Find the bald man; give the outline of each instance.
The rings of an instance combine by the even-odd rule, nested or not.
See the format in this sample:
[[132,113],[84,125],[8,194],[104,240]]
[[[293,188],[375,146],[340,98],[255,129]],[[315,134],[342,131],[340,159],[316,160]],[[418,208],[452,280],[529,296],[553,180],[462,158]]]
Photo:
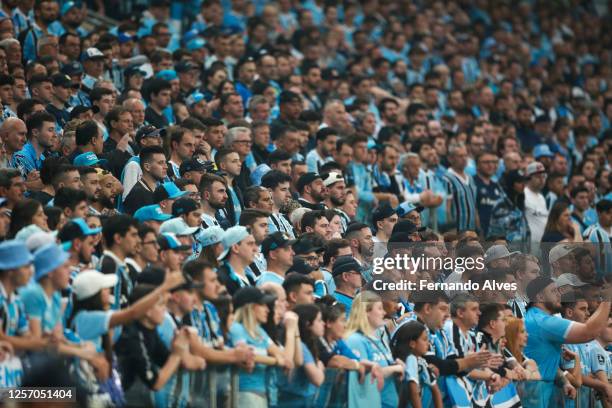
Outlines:
[[320,126],[320,128],[331,127],[337,130],[343,131],[347,130],[347,127],[350,127],[350,123],[348,117],[344,104],[339,100],[331,100],[326,103],[323,112],[323,122]]
[[3,164],[2,167],[8,167],[8,162],[15,152],[20,151],[23,147],[26,141],[27,129],[26,125],[21,119],[13,117],[8,117],[0,127],[0,137],[6,153],[5,159],[6,163]]

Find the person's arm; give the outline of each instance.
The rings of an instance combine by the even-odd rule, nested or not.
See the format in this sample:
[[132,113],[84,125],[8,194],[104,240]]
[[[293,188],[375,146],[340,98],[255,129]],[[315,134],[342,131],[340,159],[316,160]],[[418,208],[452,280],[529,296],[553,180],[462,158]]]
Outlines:
[[431,386],[432,398],[435,408],[443,408],[443,401],[441,392],[437,384],[434,384]]
[[321,386],[323,384],[325,377],[325,368],[323,364],[320,360],[316,360],[316,362],[308,363],[304,364],[304,370],[309,381],[309,382],[317,387]]
[[145,315],[148,310],[155,305],[163,295],[171,289],[179,285],[185,281],[181,271],[167,273],[163,283],[153,291],[125,309],[117,310],[111,314],[109,322],[109,329],[118,326],[127,324]]
[[562,357],[566,360],[574,360],[573,368],[567,368],[567,377],[571,384],[576,388],[582,387],[582,367],[579,355],[576,353],[564,348],[562,353]]
[[31,336],[37,338],[41,338],[43,334],[42,331],[41,320],[37,318],[30,318],[29,321],[29,327]]
[[422,408],[422,403],[420,395],[419,385],[417,382],[411,381],[408,384],[409,397],[411,404],[413,408]]
[[602,301],[596,310],[585,323],[572,322],[568,333],[565,342],[570,344],[585,343],[594,339],[594,336],[601,332],[607,325],[610,312],[610,300]]
[[285,331],[285,339],[283,352],[285,360],[288,362],[288,368],[290,369],[296,366],[301,366],[303,363],[303,358],[301,350],[301,343],[298,325],[298,316],[293,312],[289,311],[284,315]]
[[44,338],[38,337],[34,337],[30,335],[29,331],[21,336],[9,336],[4,333],[0,331],[0,341],[5,341],[11,344],[13,348],[17,351],[39,351],[45,348],[49,345],[49,340]]
[[536,381],[541,379],[541,375],[540,374],[539,369],[535,361],[530,359],[526,359],[523,363],[523,367],[524,367],[527,373],[527,380],[536,380]]
[[254,356],[252,350],[244,344],[239,344],[234,348],[225,348],[221,350],[206,346],[197,335],[190,335],[190,349],[192,353],[203,358],[210,364],[246,364],[250,361],[252,361]]
[[603,384],[603,389],[597,390],[602,393],[602,397],[601,401],[604,407],[608,407],[612,406],[612,393],[610,389],[612,386],[608,383],[608,379],[605,371],[601,370],[594,374],[595,378],[591,381],[596,381],[600,384]]

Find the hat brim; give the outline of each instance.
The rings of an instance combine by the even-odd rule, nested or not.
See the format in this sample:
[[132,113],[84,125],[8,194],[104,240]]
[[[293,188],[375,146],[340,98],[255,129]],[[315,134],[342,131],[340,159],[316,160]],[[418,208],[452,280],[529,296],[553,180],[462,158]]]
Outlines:
[[45,273],[36,276],[36,281],[37,281],[48,275],[50,273],[64,264],[68,260],[70,256],[67,252],[64,251],[63,250],[59,256],[49,260],[50,261],[47,265],[47,269]]
[[188,194],[188,192],[186,191],[182,191],[178,193],[173,195],[174,196],[169,196],[168,199],[170,199],[174,200],[182,197]]
[[172,218],[173,217],[169,214],[165,214],[161,215],[161,214],[154,218],[144,221],[154,221],[163,222],[168,220]]

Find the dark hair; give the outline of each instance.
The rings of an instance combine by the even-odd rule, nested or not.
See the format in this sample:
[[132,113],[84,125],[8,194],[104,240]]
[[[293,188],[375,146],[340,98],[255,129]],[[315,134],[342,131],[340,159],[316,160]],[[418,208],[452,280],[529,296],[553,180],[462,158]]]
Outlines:
[[406,361],[406,359],[412,352],[410,346],[410,342],[418,339],[427,328],[420,322],[413,320],[401,325],[392,337],[390,346],[393,357],[402,361]]
[[233,149],[229,148],[222,148],[217,151],[215,158],[215,161],[217,165],[218,169],[219,168],[221,163],[223,162],[225,158],[231,154],[237,152]]
[[148,225],[143,223],[144,224],[140,224],[138,228],[138,234],[141,239],[144,239],[145,236],[150,233],[155,233],[153,234],[157,235],[155,231],[152,227]]
[[301,223],[301,228],[302,232],[306,232],[306,227],[314,228],[315,225],[318,220],[322,218],[325,218],[325,211],[316,210],[315,211],[311,211],[307,212],[302,216]]
[[109,89],[100,87],[94,87],[96,88],[92,89],[89,95],[90,99],[92,105],[96,102],[102,99],[102,97],[109,95],[113,95],[113,91]]
[[292,158],[291,154],[281,149],[278,149],[269,154],[268,159],[268,164],[271,165],[281,161],[291,160]]
[[61,219],[63,213],[61,208],[54,206],[44,206],[43,210],[47,218],[47,224],[50,230],[52,231],[56,230]]
[[201,283],[203,282],[203,270],[208,269],[213,269],[213,266],[209,263],[205,261],[200,259],[195,259],[197,260],[192,260],[185,263],[182,268],[184,274],[190,277],[193,281]]
[[228,339],[229,328],[228,323],[228,318],[232,310],[232,297],[228,295],[221,295],[216,299],[211,301],[216,308],[220,319],[222,332],[223,332],[224,339],[227,343]]
[[78,125],[75,135],[75,142],[77,146],[84,146],[91,143],[92,139],[98,136],[100,132],[100,130],[96,122],[92,120],[87,120]]
[[292,310],[299,316],[298,325],[302,341],[312,354],[316,361],[318,358],[317,337],[311,332],[310,328],[316,318],[321,312],[321,310],[317,304],[302,304],[294,306],[296,307]]
[[267,194],[267,189],[260,186],[249,186],[243,193],[243,200],[246,208],[254,208],[254,204],[255,204],[259,201],[259,197],[262,192],[266,192]]
[[242,210],[239,221],[239,225],[244,226],[249,226],[253,224],[257,219],[262,218],[268,218],[270,214],[268,212],[256,209],[251,208],[249,209]]
[[479,331],[483,331],[488,326],[490,322],[498,319],[499,313],[504,311],[503,305],[496,303],[488,303],[480,305],[480,315],[477,327]]
[[161,92],[165,90],[171,90],[172,86],[170,82],[166,80],[159,78],[153,78],[148,85],[146,94],[145,98],[149,103],[151,95],[157,95]]
[[339,252],[340,248],[350,247],[350,242],[345,239],[333,239],[326,242],[325,249],[323,256],[323,261],[324,265],[328,265],[332,257],[337,257]]
[[278,170],[271,170],[262,177],[261,182],[261,186],[267,188],[274,190],[279,184],[287,182],[291,183],[292,178],[288,175]]
[[138,228],[139,224],[137,220],[130,216],[125,214],[119,214],[110,217],[106,219],[102,226],[102,232],[104,240],[106,244],[107,248],[112,248],[114,241],[114,237],[116,233],[123,237],[125,236],[131,227]]
[[293,292],[297,290],[304,284],[312,286],[314,289],[314,281],[309,277],[305,275],[295,272],[293,272],[286,275],[285,280],[282,285],[287,295],[291,292]]
[[410,299],[414,304],[414,310],[418,312],[423,309],[426,304],[435,305],[441,302],[448,302],[449,300],[447,296],[444,291],[438,290],[429,291],[427,290],[422,290],[418,291],[413,291],[411,294]]
[[63,209],[68,208],[74,210],[77,205],[82,202],[87,201],[87,197],[85,191],[66,187],[61,187],[56,193],[54,200],[54,204],[59,207]]
[[[69,164],[61,164],[56,168],[52,177],[51,182],[54,188],[59,189],[59,183],[67,173],[80,170],[77,167]],[[87,169],[91,169],[95,171],[95,169],[87,166]]]
[[30,115],[33,110],[35,105],[45,105],[44,101],[34,98],[30,99],[26,99],[20,102],[17,107],[17,114],[18,118],[23,120],[25,116]]
[[274,320],[275,312],[275,308],[277,297],[276,292],[272,288],[261,289],[266,294],[271,295],[266,305],[269,311],[267,321],[261,325],[264,330],[272,340],[275,343],[279,345],[283,345],[284,335],[284,328],[282,324],[277,324]]
[[333,296],[329,295],[325,295],[319,299],[317,303],[321,309],[322,317],[323,321],[327,323],[332,323],[336,321],[341,317],[346,315],[346,309],[344,305],[336,300]]
[[565,210],[569,208],[570,204],[563,200],[557,200],[553,205],[550,210],[546,225],[544,231],[545,235],[548,232],[562,232],[558,230],[558,222],[562,214]]
[[49,157],[44,160],[40,172],[40,179],[44,185],[51,185],[57,171],[60,166],[64,164],[68,164],[68,162],[65,158]]
[[227,185],[224,178],[220,176],[215,174],[206,173],[202,176],[199,187],[198,188],[201,194],[205,191],[203,190],[209,190],[211,186],[212,186],[214,182],[219,182],[223,184],[223,185]]
[[109,111],[106,116],[105,119],[106,126],[110,129],[114,127],[111,126],[111,122],[115,121],[115,122],[119,120],[120,116],[126,113],[131,113],[127,109],[121,106],[116,106]]
[[336,136],[338,135],[338,131],[333,128],[329,127],[325,127],[323,128],[318,130],[316,134],[316,141],[325,141],[328,137],[332,136]]
[[9,237],[14,238],[17,233],[23,228],[32,224],[32,219],[42,205],[40,202],[32,199],[24,199],[16,203],[12,211],[9,232]]
[[49,113],[45,111],[41,111],[33,114],[28,118],[26,122],[28,139],[30,139],[32,134],[32,130],[36,129],[40,130],[44,123],[45,122],[50,122],[55,124],[55,120],[54,116]]
[[142,148],[139,154],[140,160],[140,166],[143,170],[144,168],[144,164],[150,162],[155,154],[160,154],[165,156],[163,148],[160,146],[148,146]]

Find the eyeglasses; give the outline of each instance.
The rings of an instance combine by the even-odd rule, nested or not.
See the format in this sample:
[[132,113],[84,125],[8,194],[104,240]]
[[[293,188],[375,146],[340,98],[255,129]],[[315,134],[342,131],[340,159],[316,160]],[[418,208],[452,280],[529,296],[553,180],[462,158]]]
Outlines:
[[155,240],[151,240],[153,241],[147,241],[142,243],[143,247],[145,245],[154,245],[155,247],[159,247],[159,245],[157,241]]
[[240,144],[244,144],[248,145],[252,144],[252,141],[250,140],[236,140],[232,143]]

